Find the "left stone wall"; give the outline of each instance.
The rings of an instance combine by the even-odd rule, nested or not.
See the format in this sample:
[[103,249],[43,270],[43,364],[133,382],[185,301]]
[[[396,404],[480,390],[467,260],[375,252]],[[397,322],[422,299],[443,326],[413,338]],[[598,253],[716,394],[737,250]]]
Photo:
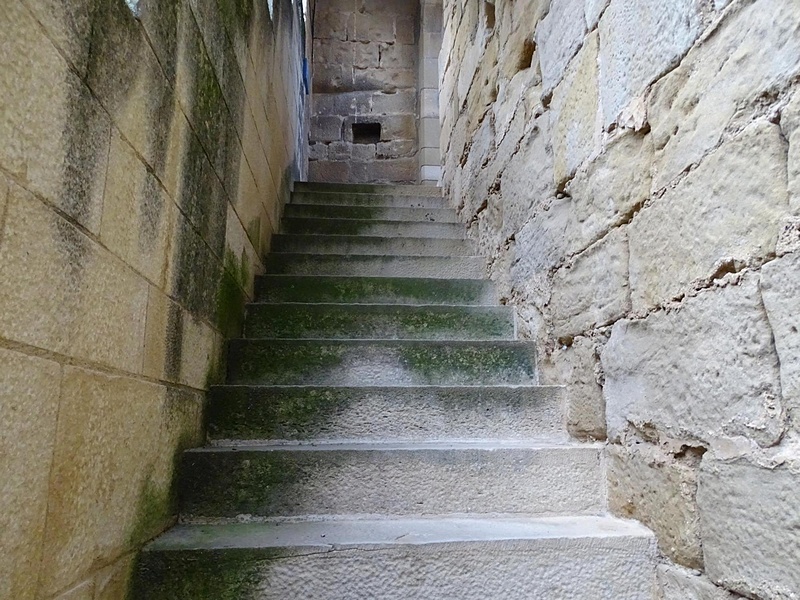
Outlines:
[[179,451],[201,443],[204,390],[224,373],[223,339],[239,329],[242,311],[294,180],[304,178],[307,149],[302,64],[305,25],[294,0],[7,0],[0,9],[0,422],[0,599],[112,600],[125,597],[129,568],[137,548],[174,522],[173,469]]

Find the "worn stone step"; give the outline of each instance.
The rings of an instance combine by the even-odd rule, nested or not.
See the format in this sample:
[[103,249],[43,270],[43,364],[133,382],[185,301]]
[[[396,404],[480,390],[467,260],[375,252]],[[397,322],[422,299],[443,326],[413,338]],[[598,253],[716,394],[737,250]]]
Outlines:
[[255,340],[239,339],[229,343],[228,384],[295,385],[364,385],[381,386],[404,385],[471,385],[536,384],[535,353],[532,343],[497,341],[488,342],[353,340]]
[[289,253],[307,252],[319,254],[382,255],[427,256],[462,256],[475,254],[471,241],[463,239],[441,238],[419,238],[331,235],[276,234],[272,238],[272,252]]
[[131,600],[219,600],[223,598],[257,600],[531,600],[653,600],[657,551],[653,534],[640,524],[606,517],[568,517],[564,518],[462,518],[374,520],[349,519],[272,523],[178,526],[148,545],[140,555],[133,576]]
[[265,260],[265,269],[267,273],[276,274],[380,277],[402,277],[456,279],[481,279],[486,277],[486,259],[478,256],[402,256],[385,255],[381,256],[287,253],[270,253]]
[[387,195],[413,195],[442,196],[442,188],[436,186],[424,185],[394,184],[344,184],[305,182],[296,182],[294,188],[294,192],[321,192],[344,193],[361,193]]
[[243,514],[262,517],[296,517],[306,515],[358,514],[363,515],[399,515],[476,514],[575,515],[601,514],[606,510],[602,446],[598,444],[514,442],[470,442],[317,444],[262,446],[208,447],[184,452],[179,477],[180,514],[183,521],[207,518],[234,518]]
[[416,193],[365,193],[318,191],[295,191],[292,195],[291,203],[305,204],[365,206],[381,206],[399,208],[448,208],[441,193],[434,194]]
[[461,239],[465,239],[466,231],[464,225],[457,223],[441,223],[422,221],[384,221],[349,219],[289,217],[284,217],[281,222],[281,232],[289,234],[310,234],[353,235],[395,237],[419,237]]
[[331,304],[273,304],[259,303],[248,305],[245,326],[245,337],[257,338],[376,339],[459,340],[511,340],[515,338],[514,310],[507,306],[385,305]]
[[489,305],[497,302],[497,294],[493,284],[486,280],[473,280],[413,278],[347,277],[276,275],[267,275],[256,278],[256,299],[266,302],[301,302],[377,304],[458,304]]
[[285,206],[284,216],[291,218],[322,218],[385,221],[453,223],[458,223],[458,218],[455,210],[447,208],[397,208],[378,206],[358,206],[336,205],[301,204],[290,203]]
[[208,438],[216,441],[242,439],[272,441],[300,441],[305,440],[418,441],[434,439],[501,439],[564,438],[563,390],[559,387],[518,386],[458,387],[436,386],[410,387],[319,387],[219,386],[211,389],[207,411]]

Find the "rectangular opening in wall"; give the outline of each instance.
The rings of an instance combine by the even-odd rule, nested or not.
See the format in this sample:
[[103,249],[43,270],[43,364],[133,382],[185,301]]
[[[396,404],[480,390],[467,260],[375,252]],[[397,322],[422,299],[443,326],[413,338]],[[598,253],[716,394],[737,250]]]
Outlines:
[[376,144],[381,141],[381,123],[355,123],[352,125],[353,143],[358,144]]
[[491,31],[495,28],[495,6],[493,2],[488,2],[484,2],[484,11],[486,28]]

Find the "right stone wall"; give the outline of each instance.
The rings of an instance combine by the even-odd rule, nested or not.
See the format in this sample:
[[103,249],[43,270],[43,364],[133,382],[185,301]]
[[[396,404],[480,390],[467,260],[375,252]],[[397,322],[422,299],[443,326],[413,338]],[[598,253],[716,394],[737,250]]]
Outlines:
[[800,3],[783,0],[445,0],[440,100],[443,185],[486,256],[505,302],[518,306],[525,332],[539,347],[542,383],[567,385],[569,432],[578,438],[608,439],[609,504],[615,514],[641,520],[655,531],[666,560],[659,573],[662,598],[670,600],[739,598],[789,599],[800,593],[800,202]]

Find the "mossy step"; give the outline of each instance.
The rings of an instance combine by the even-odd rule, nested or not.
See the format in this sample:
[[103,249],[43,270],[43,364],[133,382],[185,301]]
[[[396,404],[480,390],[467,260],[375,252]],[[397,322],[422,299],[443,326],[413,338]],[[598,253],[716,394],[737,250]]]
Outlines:
[[539,515],[543,516],[600,514],[605,511],[604,474],[601,464],[602,444],[495,442],[311,444],[299,445],[213,447],[187,451],[182,456],[179,479],[180,515],[186,521],[211,518],[233,518],[243,514],[264,517],[349,514],[398,516],[479,513]]
[[342,184],[307,182],[296,182],[294,188],[294,192],[306,192],[357,193],[388,195],[399,195],[403,194],[412,195],[442,196],[442,189],[436,186],[424,185],[400,184]]
[[428,340],[511,340],[515,338],[514,310],[509,306],[452,306],[301,304],[270,304],[260,303],[248,305],[245,326],[245,336],[249,338],[272,338],[295,339],[301,338],[328,339],[405,339]]
[[441,193],[433,195],[400,193],[396,194],[382,193],[378,194],[372,193],[365,193],[302,191],[295,191],[290,202],[300,204],[337,205],[364,206],[380,206],[400,208],[448,208]]
[[563,424],[563,389],[559,387],[517,386],[458,387],[436,386],[408,387],[318,387],[221,386],[211,388],[207,410],[208,437],[213,440],[233,440],[237,439],[285,441],[320,440],[359,440],[363,441],[396,440],[419,441],[429,439],[503,439],[560,438],[565,436]]
[[349,276],[437,278],[448,279],[482,279],[486,277],[486,259],[478,256],[402,256],[386,255],[380,256],[290,253],[270,253],[265,260],[266,273],[275,274]]
[[228,384],[298,385],[478,385],[537,384],[533,344],[526,342],[466,342],[359,340],[244,340],[232,340],[229,345]]
[[272,251],[282,253],[310,252],[320,254],[383,255],[424,256],[461,256],[473,254],[473,246],[468,240],[460,239],[436,238],[329,235],[277,234],[272,237]]
[[377,206],[358,206],[336,205],[302,204],[291,203],[285,206],[284,217],[293,217],[367,220],[384,221],[454,223],[459,223],[455,210],[447,208],[397,208]]
[[354,277],[299,276],[287,275],[269,275],[256,278],[255,293],[257,300],[265,302],[301,302],[379,304],[460,304],[487,305],[495,303],[497,295],[493,284],[487,280],[459,279]]
[[455,223],[442,223],[418,221],[385,221],[350,219],[312,218],[298,217],[284,217],[281,222],[281,232],[289,234],[309,234],[354,235],[396,237],[416,237],[464,239],[466,234],[466,229],[463,224]]
[[563,600],[567,599],[626,600],[649,600],[653,597],[657,554],[655,537],[639,523],[606,517],[574,517],[510,518],[360,519],[344,518],[322,521],[178,526],[148,545],[140,554],[135,567],[129,600],[407,600],[411,599],[468,600]]

